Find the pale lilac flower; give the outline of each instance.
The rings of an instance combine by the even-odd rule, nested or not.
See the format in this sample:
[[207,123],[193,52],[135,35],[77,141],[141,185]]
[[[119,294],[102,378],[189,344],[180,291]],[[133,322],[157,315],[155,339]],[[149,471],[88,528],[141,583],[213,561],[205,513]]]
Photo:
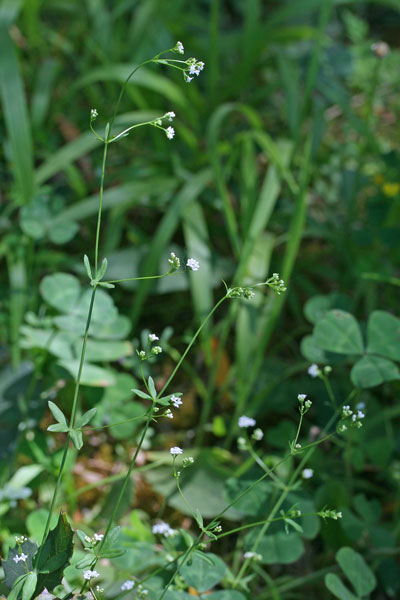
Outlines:
[[170,453],[172,456],[176,456],[182,454],[183,452],[183,450],[179,447],[173,447],[171,448],[170,449]]
[[170,140],[172,140],[175,134],[175,131],[173,127],[169,126],[165,131],[166,131],[167,138]]
[[186,266],[190,268],[192,271],[196,271],[199,270],[200,266],[198,261],[197,260],[193,258],[189,258],[187,261]]
[[84,579],[90,581],[92,578],[99,577],[99,573],[95,570],[85,570],[83,574]]
[[318,365],[314,363],[308,369],[308,374],[313,378],[317,377],[320,373],[320,371]]
[[166,523],[162,521],[161,520],[159,523],[155,524],[152,528],[152,530],[153,534],[157,535],[163,535],[164,537],[168,537],[173,535],[177,532]]
[[184,76],[185,74],[185,80],[188,84],[189,83],[193,80],[193,77],[189,77],[185,72]]
[[305,394],[299,394],[298,396],[298,400],[301,402],[303,402],[305,399],[307,395]]
[[365,418],[365,414],[360,410],[358,410],[357,415],[358,418],[361,419]]
[[177,396],[173,395],[172,394],[170,401],[171,399],[171,403],[176,407],[174,408],[179,408],[179,406],[183,404],[182,400]]
[[253,418],[249,417],[243,415],[243,416],[240,417],[238,421],[238,426],[241,428],[245,428],[252,427],[256,425],[256,421]]
[[121,590],[123,591],[127,591],[131,590],[135,586],[135,582],[131,580],[126,580],[121,586]]
[[305,479],[309,479],[313,477],[314,472],[313,469],[309,468],[305,468],[307,469],[303,469],[302,473],[302,477]]
[[14,562],[19,563],[21,561],[25,562],[28,558],[28,555],[22,553],[18,555],[17,555],[13,558]]
[[156,334],[152,333],[148,336],[150,342],[158,341],[159,339],[159,338]]

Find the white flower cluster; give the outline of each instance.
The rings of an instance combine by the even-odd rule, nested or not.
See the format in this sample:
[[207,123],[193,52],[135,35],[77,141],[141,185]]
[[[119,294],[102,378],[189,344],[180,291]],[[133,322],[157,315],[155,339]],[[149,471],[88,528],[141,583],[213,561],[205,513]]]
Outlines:
[[238,426],[241,428],[247,428],[252,427],[256,425],[256,421],[252,418],[244,415],[240,417],[238,421]]
[[86,543],[91,545],[95,545],[103,539],[104,535],[105,534],[101,534],[95,533],[93,537],[93,538],[87,535],[84,537]]
[[248,551],[243,554],[245,559],[253,560],[257,561],[261,561],[263,556],[258,553]]
[[165,537],[169,537],[174,535],[178,532],[177,531],[171,528],[168,523],[161,521],[159,523],[155,524],[152,528],[152,530],[153,534],[157,535],[161,535]]
[[180,54],[184,54],[184,48],[183,44],[179,41],[178,41],[173,49],[173,51],[178,53]]
[[187,67],[184,71],[184,77],[186,82],[189,83],[193,80],[193,75],[199,76],[201,71],[204,69],[205,63],[194,58],[190,58],[186,61]]
[[313,469],[309,468],[305,468],[307,469],[303,469],[302,473],[302,477],[305,479],[309,479],[313,477],[314,472]]
[[19,545],[22,544],[28,540],[28,538],[26,536],[22,535],[21,537],[15,536],[16,543]]
[[[362,421],[365,417],[365,413],[357,406],[357,408],[354,412],[350,407],[350,405],[344,405],[342,408],[341,420],[337,427],[338,432],[342,433],[348,429],[348,426],[358,428],[362,427]],[[362,402],[363,408],[364,406]]]
[[183,403],[180,397],[176,396],[173,394],[170,399],[171,403],[176,407],[174,408],[179,408]]
[[90,114],[90,116],[91,120],[95,120],[96,119],[98,115],[98,111],[95,109],[91,109]]
[[298,394],[298,400],[300,404],[299,410],[302,415],[305,415],[308,411],[312,405],[312,401],[308,399],[306,400],[307,395],[305,394]]
[[318,376],[322,373],[321,372],[317,364],[313,363],[308,369],[308,374],[313,378],[319,377]]
[[128,591],[134,588],[135,584],[135,582],[131,580],[126,580],[121,586],[121,590],[124,591]]
[[28,559],[28,555],[22,553],[20,554],[15,556],[13,559],[15,563],[24,562]]
[[85,570],[83,573],[83,577],[84,579],[89,581],[94,578],[99,577],[99,573],[95,570]]
[[168,260],[168,261],[171,266],[171,270],[178,270],[180,267],[180,259],[176,256],[174,252],[171,252],[170,257]]
[[271,287],[276,294],[279,295],[287,290],[285,283],[283,279],[280,279],[280,275],[277,273],[273,273],[272,277],[268,279],[266,283]]
[[177,447],[171,447],[170,450],[170,454],[173,456],[177,456],[182,454],[183,452],[183,450],[179,447],[175,446]]
[[192,270],[192,271],[196,271],[199,270],[200,266],[199,262],[195,259],[193,258],[189,258],[186,263],[186,266]]

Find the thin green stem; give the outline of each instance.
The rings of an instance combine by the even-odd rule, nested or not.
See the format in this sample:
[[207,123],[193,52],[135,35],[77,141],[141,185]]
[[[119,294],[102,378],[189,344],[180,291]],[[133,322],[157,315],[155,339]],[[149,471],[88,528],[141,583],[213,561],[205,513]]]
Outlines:
[[[70,422],[70,429],[73,429],[74,425],[77,408],[80,384],[85,355],[89,329],[91,321],[95,297],[97,286],[94,286],[91,297],[84,335],[78,372],[75,387]],[[64,448],[62,460],[60,466],[56,484],[52,499],[48,516],[45,527],[41,545],[38,552],[38,556],[36,564],[39,564],[44,542],[47,537],[49,531],[51,519],[54,509],[59,487],[61,483],[64,468],[69,447],[70,433],[68,433]]]
[[[103,195],[104,187],[105,169],[107,153],[108,145],[108,140],[106,137],[104,144],[103,158],[102,165],[101,179],[100,188],[99,203],[98,214],[96,235],[95,248],[95,278],[97,278],[98,272],[98,253],[100,233],[101,221],[102,213]],[[107,136],[107,138],[109,134],[109,130]]]

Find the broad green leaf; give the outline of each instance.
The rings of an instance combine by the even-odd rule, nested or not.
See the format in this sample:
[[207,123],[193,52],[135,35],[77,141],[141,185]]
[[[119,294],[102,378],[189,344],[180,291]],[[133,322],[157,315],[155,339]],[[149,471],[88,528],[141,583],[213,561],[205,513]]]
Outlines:
[[100,556],[103,558],[111,558],[121,556],[125,551],[121,546],[120,540],[121,530],[121,526],[117,526],[111,529],[107,537],[101,550]]
[[[96,387],[107,387],[115,384],[115,376],[113,372],[89,363],[85,363],[82,370],[81,379],[81,384]],[[58,361],[58,364],[69,372],[76,381],[80,362],[77,358],[73,360],[62,360]]]
[[[284,531],[275,533],[263,535],[255,551],[262,556],[262,562],[265,564],[290,564],[297,561],[302,555],[304,551],[304,547],[300,536],[296,533],[292,533],[286,534]],[[244,543],[246,550],[251,551],[253,548],[253,543],[259,531],[247,535]]]
[[[118,312],[110,295],[102,289],[97,289],[95,297],[92,315],[93,321],[104,323],[111,323],[117,318]],[[84,292],[82,297],[73,309],[73,314],[82,317],[86,320],[90,305],[92,294],[92,290],[89,289]]]
[[59,358],[73,358],[73,354],[71,346],[72,343],[76,337],[67,331],[57,333],[53,330],[36,328],[25,325],[23,325],[20,329],[22,336],[20,344],[22,348],[39,348],[50,353]]
[[367,347],[367,353],[378,354],[394,360],[400,360],[400,319],[387,312],[381,311],[374,311],[370,316],[367,328],[367,336],[368,340]]
[[323,317],[332,309],[338,309],[347,310],[349,305],[348,297],[336,292],[324,295],[318,295],[314,296],[307,301],[304,306],[304,313],[308,321],[315,325]]
[[400,373],[397,365],[388,359],[372,355],[366,355],[356,362],[351,371],[351,380],[354,385],[359,388],[368,388],[376,386],[386,381],[396,380],[400,379]]
[[[270,482],[262,481],[235,504],[235,509],[243,515],[250,516],[261,516],[265,511],[265,507],[272,490]],[[230,503],[248,488],[256,481],[257,477],[251,477],[251,474],[240,478],[233,477],[226,480],[225,485],[226,504]],[[287,446],[287,440],[285,446]]]
[[362,556],[349,547],[343,547],[336,553],[336,559],[344,573],[353,586],[358,596],[365,596],[371,593],[375,589],[377,582],[374,574],[367,564]]
[[[100,341],[88,338],[86,346],[85,360],[92,362],[112,362],[133,355],[133,347],[131,342],[127,341],[103,340]],[[82,348],[83,339],[78,339],[74,345],[75,355],[79,356]]]
[[67,420],[65,416],[62,411],[58,408],[56,404],[51,401],[48,401],[48,406],[52,414],[58,423],[65,425],[67,425]]
[[337,353],[346,354],[362,354],[364,349],[362,336],[360,328],[355,318],[349,313],[339,310],[331,310],[322,319],[318,321],[314,329],[314,337],[318,344],[325,350]]
[[22,593],[22,600],[30,600],[34,594],[37,583],[38,575],[34,572],[30,572],[29,574],[28,572],[26,579],[25,579],[23,588]]
[[190,560],[185,563],[181,569],[181,574],[187,584],[195,588],[199,592],[204,592],[212,588],[219,583],[224,576],[227,570],[225,563],[216,554],[208,554],[207,556],[212,559],[213,565],[211,565],[197,555],[193,555]]
[[[10,548],[7,559],[3,561],[2,566],[4,570],[5,580],[6,585],[11,588],[19,576],[26,575],[26,569],[25,562],[21,561],[16,563],[13,558],[20,554],[18,546],[13,547],[15,548]],[[21,551],[28,556],[27,561],[27,564],[30,571],[32,568],[32,559],[37,550],[37,545],[28,540],[21,545]]]
[[80,296],[81,290],[80,284],[77,278],[67,273],[60,273],[62,272],[46,276],[42,281],[40,285],[40,291],[43,298],[47,303],[61,312],[67,313],[71,311],[76,305]]
[[45,587],[50,593],[56,586],[60,584],[62,579],[64,570],[69,564],[73,549],[73,533],[65,514],[61,513],[58,520],[57,525],[54,529],[50,530],[43,545],[40,557],[40,562],[38,562],[39,556],[38,552],[35,557],[35,568],[40,572],[36,590],[36,594],[41,593]]
[[342,582],[336,574],[330,573],[325,576],[325,584],[328,589],[334,596],[340,600],[359,600]]
[[[45,525],[49,514],[48,510],[44,509],[39,509],[31,512],[27,517],[26,523],[27,527],[30,537],[38,542],[41,542],[45,529]],[[56,514],[53,514],[50,521],[50,528],[54,528],[57,524],[58,518]]]
[[74,238],[79,229],[78,223],[71,221],[65,221],[62,223],[56,223],[54,224],[50,221],[48,225],[48,237],[54,244],[61,245],[65,244]]
[[[125,337],[130,333],[131,325],[129,318],[125,316],[119,315],[112,321],[107,323],[99,321],[97,322],[92,320],[90,327],[90,336],[99,339],[120,339]],[[54,318],[54,324],[61,329],[67,332],[75,333],[81,336],[84,334],[86,323],[86,317],[70,314],[68,315],[61,315]]]

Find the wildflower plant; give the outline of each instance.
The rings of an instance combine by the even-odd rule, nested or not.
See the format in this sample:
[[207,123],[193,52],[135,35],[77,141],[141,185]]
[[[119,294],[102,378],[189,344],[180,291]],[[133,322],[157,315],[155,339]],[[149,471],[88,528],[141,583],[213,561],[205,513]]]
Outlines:
[[[48,400],[48,406],[55,422],[47,427],[50,434],[65,434],[65,441],[41,541],[39,547],[23,536],[18,538],[3,564],[10,600],[30,600],[40,595],[45,589],[65,598],[86,594],[97,600],[107,593],[107,579],[102,576],[102,561],[116,559],[124,554],[120,528],[116,522],[124,495],[151,426],[165,419],[171,419],[184,403],[181,392],[169,390],[177,372],[202,331],[222,304],[240,299],[251,301],[255,295],[255,290],[262,287],[279,296],[286,291],[286,283],[277,272],[264,281],[255,284],[230,287],[224,282],[225,292],[201,323],[160,390],[151,375],[145,373],[165,350],[157,332],[151,331],[136,352],[141,384],[130,391],[143,402],[145,409],[136,447],[103,533],[87,534],[84,530],[73,531],[66,514],[61,511],[55,528],[51,529],[52,518],[58,507],[59,494],[72,445],[78,453],[84,444],[84,437],[97,412],[96,406],[81,414],[79,394],[96,299],[107,289],[109,294],[120,283],[150,279],[154,280],[184,273],[188,269],[196,275],[202,264],[194,257],[188,258],[182,267],[180,258],[173,251],[166,261],[166,271],[160,275],[114,279],[107,279],[108,262],[106,257],[101,259],[100,237],[108,148],[141,127],[150,127],[160,131],[172,142],[176,134],[172,123],[176,117],[175,112],[171,110],[149,121],[134,124],[118,132],[114,132],[115,120],[128,82],[142,66],[150,64],[160,65],[181,71],[185,82],[189,83],[203,71],[205,63],[194,58],[176,59],[165,55],[182,55],[185,49],[180,41],[175,46],[134,68],[124,83],[112,115],[102,131],[96,126],[100,117],[96,108],[90,110],[89,127],[103,147],[103,154],[95,242],[93,256],[84,255],[83,260],[90,296],[69,419],[55,402]],[[351,409],[350,405],[337,402],[329,385],[328,372],[314,364],[308,370],[311,377],[322,379],[332,401],[332,416],[324,431],[315,441],[303,440],[302,429],[304,420],[309,418],[313,403],[306,393],[298,393],[298,424],[296,433],[283,457],[271,462],[263,456],[264,433],[252,415],[240,413],[234,423],[239,449],[248,454],[250,463],[258,469],[259,477],[239,492],[211,518],[206,518],[185,492],[184,475],[196,466],[196,458],[190,455],[185,447],[173,446],[169,449],[171,472],[178,493],[195,525],[195,532],[193,536],[184,529],[175,529],[162,519],[154,523],[151,531],[166,552],[159,556],[166,576],[162,589],[151,589],[151,580],[158,570],[139,578],[127,577],[119,587],[122,593],[134,592],[137,598],[146,598],[151,591],[153,600],[163,600],[169,591],[183,589],[194,580],[199,594],[220,583],[227,572],[222,560],[207,551],[221,539],[249,530],[237,573],[226,578],[229,589],[245,591],[252,576],[248,571],[255,571],[263,559],[260,544],[270,527],[279,522],[287,532],[302,532],[302,522],[309,517],[337,520],[342,517],[342,512],[328,506],[319,511],[304,512],[295,505],[282,508],[302,480],[311,478],[314,470],[307,466],[317,446],[352,427],[360,428],[365,415],[362,409]],[[230,529],[222,521],[227,512],[255,490],[267,483],[275,487],[275,500],[269,513],[261,519]],[[74,535],[80,545],[80,557],[73,565],[79,574],[79,583],[71,590],[67,586],[61,591],[64,572],[70,565]],[[196,579],[196,565],[211,564],[210,575],[202,580]],[[294,465],[293,471],[286,479],[282,478],[281,466],[289,463]]]

